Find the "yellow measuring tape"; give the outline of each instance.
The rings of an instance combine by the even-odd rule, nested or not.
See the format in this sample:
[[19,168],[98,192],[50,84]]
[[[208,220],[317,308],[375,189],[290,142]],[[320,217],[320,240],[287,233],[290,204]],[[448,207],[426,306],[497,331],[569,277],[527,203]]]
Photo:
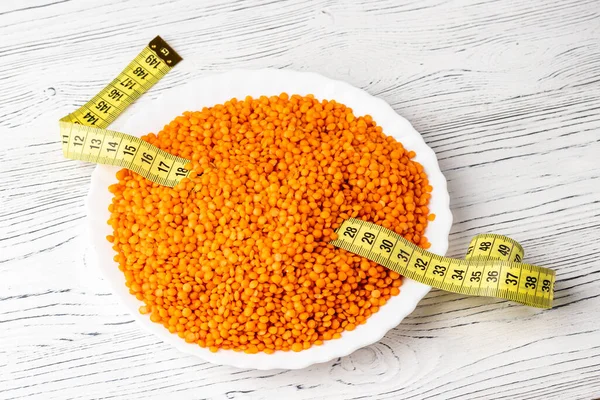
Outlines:
[[[477,235],[472,239],[465,260],[439,256],[420,248],[389,229],[361,220],[349,218],[337,230],[338,237],[331,244],[376,262],[402,275],[436,288],[461,294],[502,298],[541,308],[551,308],[554,292],[555,272],[547,268],[521,263],[525,253],[519,243],[507,237],[493,234]],[[103,164],[120,166],[129,169],[154,182],[172,187],[190,174],[185,165],[190,161],[172,155],[134,136],[104,129],[112,122],[131,104],[166,74],[182,58],[163,40],[157,36],[113,81],[81,108],[60,120],[60,130],[64,155],[69,158]]]
[[60,120],[60,132],[62,139],[63,154],[68,158],[102,164],[120,166],[133,171],[156,183],[172,187],[189,175],[189,171],[184,167],[189,161],[166,152],[136,137],[122,133],[103,129],[111,123],[131,104],[170,71],[182,58],[158,35],[114,80],[83,106]]
[[504,236],[493,234],[480,234],[472,239],[464,260],[440,256],[427,251],[410,242],[391,230],[375,224],[356,219],[350,218],[337,229],[338,238],[330,244],[362,256],[378,263],[404,276],[440,289],[461,294],[503,298],[539,308],[550,308],[552,304],[555,278],[555,272],[549,269],[522,263],[524,252],[519,243]]

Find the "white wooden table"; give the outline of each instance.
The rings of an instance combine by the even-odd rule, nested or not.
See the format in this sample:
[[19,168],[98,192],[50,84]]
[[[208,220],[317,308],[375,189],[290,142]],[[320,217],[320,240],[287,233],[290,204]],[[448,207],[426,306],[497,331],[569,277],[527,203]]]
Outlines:
[[[600,3],[596,0],[345,1],[233,1],[5,0],[0,3],[0,378],[0,399],[145,399],[152,398],[279,399],[588,399],[600,397],[600,84]],[[401,114],[411,120],[437,154],[448,181],[455,221],[450,239],[449,256],[462,256],[471,235],[490,231],[508,235],[524,244],[527,261],[556,269],[558,278],[554,310],[543,311],[489,298],[471,298],[433,290],[412,315],[379,342],[342,359],[298,371],[251,371],[213,365],[184,355],[143,332],[124,311],[92,268],[85,268],[84,201],[93,165],[66,160],[62,155],[56,129],[58,119],[87,101],[157,34],[162,35],[185,59],[138,103],[140,108],[164,91],[204,75],[234,68],[274,67],[313,71],[346,81],[388,101]]]

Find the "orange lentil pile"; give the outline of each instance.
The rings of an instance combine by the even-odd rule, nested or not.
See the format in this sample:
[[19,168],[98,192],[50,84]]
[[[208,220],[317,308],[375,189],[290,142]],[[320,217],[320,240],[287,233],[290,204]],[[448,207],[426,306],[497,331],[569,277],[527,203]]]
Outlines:
[[108,236],[131,293],[146,304],[139,311],[187,341],[215,351],[226,348],[249,353],[300,350],[340,337],[343,331],[352,331],[400,291],[401,276],[377,264],[327,243],[336,238],[335,230],[347,217],[361,218],[389,228],[425,249],[430,245],[423,234],[429,220],[434,218],[427,207],[432,189],[420,164],[412,160],[416,153],[404,149],[395,139],[385,136],[370,116],[356,117],[351,109],[338,102],[285,94],[277,96],[235,100],[177,117],[159,133],[146,135],[143,140],[190,161],[191,175],[174,188],[161,186],[125,169],[117,172],[118,183],[109,187],[114,196],[109,208],[114,235]]

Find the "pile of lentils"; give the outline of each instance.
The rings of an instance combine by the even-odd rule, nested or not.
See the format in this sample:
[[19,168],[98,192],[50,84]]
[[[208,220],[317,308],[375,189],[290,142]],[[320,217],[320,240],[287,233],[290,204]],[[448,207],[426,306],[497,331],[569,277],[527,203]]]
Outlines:
[[387,227],[425,249],[430,246],[423,232],[434,215],[429,213],[428,205],[432,189],[421,165],[412,160],[415,156],[392,137],[387,137],[369,115],[357,118],[349,107],[336,102],[283,93],[279,96],[237,99],[177,117],[157,134],[146,134],[142,139],[170,153],[190,160],[190,175],[174,188],[161,186],[123,168],[116,175],[118,182],[108,188],[114,196],[110,207],[113,235],[108,236],[131,294],[144,303],[139,311],[190,343],[215,351],[227,349],[249,353],[300,350],[340,337],[344,331],[354,330],[401,290],[402,276],[371,261],[331,245],[342,222],[352,216]]

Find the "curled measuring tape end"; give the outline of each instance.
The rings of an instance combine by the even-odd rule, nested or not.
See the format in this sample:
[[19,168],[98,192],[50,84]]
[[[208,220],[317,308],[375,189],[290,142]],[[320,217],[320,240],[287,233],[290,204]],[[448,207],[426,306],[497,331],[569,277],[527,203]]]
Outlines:
[[331,242],[332,245],[360,255],[402,275],[433,287],[447,291],[461,294],[502,298],[538,308],[550,308],[552,304],[555,279],[555,272],[549,269],[533,265],[522,263],[524,252],[522,246],[517,242],[507,237],[494,234],[481,234],[472,238],[465,260],[440,256],[427,251],[408,241],[398,234],[384,227],[351,217],[337,229],[338,238]]

